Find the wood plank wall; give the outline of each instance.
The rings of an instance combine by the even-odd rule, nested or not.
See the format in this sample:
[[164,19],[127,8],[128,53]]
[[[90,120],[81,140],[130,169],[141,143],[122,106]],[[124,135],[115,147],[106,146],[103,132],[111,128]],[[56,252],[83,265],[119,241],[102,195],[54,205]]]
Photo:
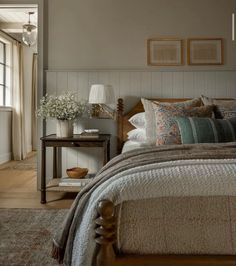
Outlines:
[[[236,98],[236,70],[228,71],[168,71],[146,70],[134,70],[80,70],[76,71],[56,70],[51,70],[47,71],[47,90],[48,94],[55,94],[59,95],[66,91],[70,91],[78,93],[79,98],[88,99],[89,91],[91,85],[97,83],[111,84],[114,88],[116,98],[121,97],[125,99],[125,103],[126,111],[136,103],[140,97],[155,98],[164,97],[166,98],[171,97],[176,98],[197,97],[203,94],[212,97],[229,97]],[[65,169],[77,165],[90,168],[90,172],[95,172],[101,165],[101,161],[102,151],[98,149],[80,149],[79,150],[68,149],[63,150],[63,174],[65,174]],[[114,121],[108,120],[89,120],[83,119],[80,123],[85,127],[98,128],[105,133],[109,133],[113,134],[112,147],[113,156],[115,152],[115,137],[116,129]],[[47,123],[47,133],[55,133],[55,123],[51,121]],[[48,171],[47,175],[50,176],[51,166],[51,161],[48,162]],[[76,132],[79,132],[79,123],[76,127]]]

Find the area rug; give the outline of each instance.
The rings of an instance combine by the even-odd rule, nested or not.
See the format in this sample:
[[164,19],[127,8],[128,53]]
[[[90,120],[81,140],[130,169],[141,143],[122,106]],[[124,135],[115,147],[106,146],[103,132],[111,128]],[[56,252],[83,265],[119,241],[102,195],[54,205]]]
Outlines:
[[33,265],[38,266],[43,266],[58,265],[56,261],[50,257],[52,242],[52,235],[54,235],[57,229],[63,221],[68,210],[59,210],[25,209],[0,209],[0,265],[3,266],[29,266]]
[[19,161],[12,161],[5,163],[1,165],[0,166],[0,170],[35,170],[37,169],[37,163],[36,152],[32,152],[32,153],[28,155],[26,159]]

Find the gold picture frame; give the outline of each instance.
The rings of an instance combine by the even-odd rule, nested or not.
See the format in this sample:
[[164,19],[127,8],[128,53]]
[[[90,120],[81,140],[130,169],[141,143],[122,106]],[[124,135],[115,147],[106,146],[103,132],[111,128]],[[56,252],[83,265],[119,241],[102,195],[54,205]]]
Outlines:
[[183,49],[184,43],[182,39],[174,38],[152,38],[147,40],[147,64],[150,66],[178,66],[183,65],[184,58],[183,57]]
[[223,43],[223,39],[221,38],[192,38],[187,40],[187,45],[188,65],[222,65],[224,64]]

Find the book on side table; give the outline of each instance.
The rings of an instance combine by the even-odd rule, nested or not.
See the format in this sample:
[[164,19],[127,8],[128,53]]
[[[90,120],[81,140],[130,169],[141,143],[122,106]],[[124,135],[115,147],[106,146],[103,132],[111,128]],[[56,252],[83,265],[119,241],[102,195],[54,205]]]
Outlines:
[[89,182],[91,182],[92,179],[90,178],[77,179],[69,178],[62,178],[58,185],[61,186],[78,186],[82,187],[86,186]]
[[99,130],[97,129],[86,129],[88,130],[84,130],[79,136],[81,138],[90,139],[94,139],[99,138]]

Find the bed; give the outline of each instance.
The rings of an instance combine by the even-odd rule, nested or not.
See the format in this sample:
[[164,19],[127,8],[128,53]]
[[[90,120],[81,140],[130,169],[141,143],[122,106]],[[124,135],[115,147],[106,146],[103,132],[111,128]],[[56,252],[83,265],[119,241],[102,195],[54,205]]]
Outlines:
[[[53,257],[66,265],[87,266],[93,265],[100,266],[142,266],[186,265],[221,266],[236,265],[236,144],[231,142],[226,144],[186,145],[155,147],[135,147],[131,145],[125,152],[112,160],[99,172],[97,176],[77,197],[63,226],[63,230],[54,239]],[[140,101],[129,113],[123,114],[123,100],[119,98],[117,112],[118,134],[117,149],[120,153],[125,143],[127,146],[127,132],[133,128],[128,121],[131,116],[144,110]],[[180,102],[188,99],[158,99],[158,101]]]

